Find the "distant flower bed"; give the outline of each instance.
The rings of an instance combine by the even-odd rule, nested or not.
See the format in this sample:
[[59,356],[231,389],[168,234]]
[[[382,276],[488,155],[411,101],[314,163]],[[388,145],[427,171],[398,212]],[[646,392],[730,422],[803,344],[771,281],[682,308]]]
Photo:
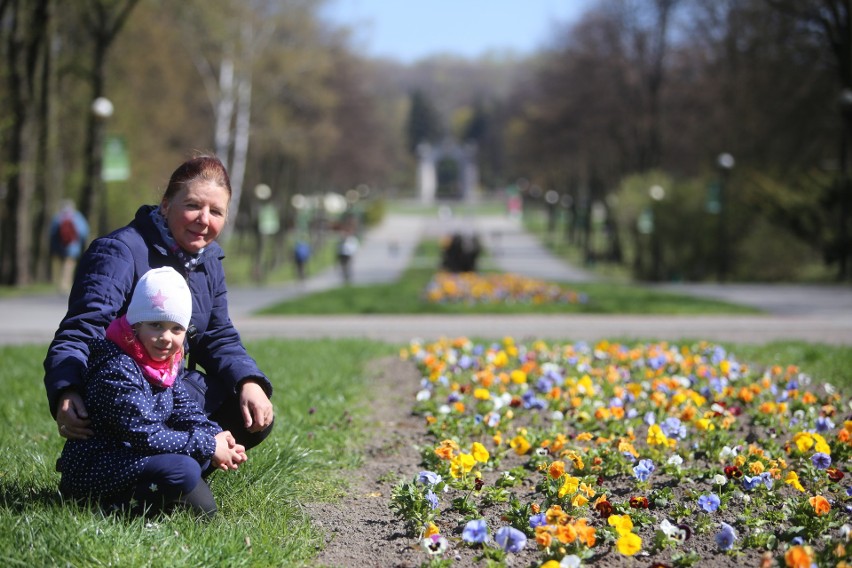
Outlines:
[[499,303],[544,304],[585,304],[588,300],[585,294],[566,289],[556,284],[524,277],[510,273],[485,273],[465,272],[459,273],[437,272],[424,290],[424,296],[429,302],[438,303],[490,304]]
[[[852,496],[848,468],[852,450],[852,421],[844,419],[849,403],[832,385],[819,383],[793,366],[774,366],[757,372],[718,346],[702,342],[692,346],[655,343],[632,346],[608,342],[553,345],[540,341],[525,346],[507,338],[500,343],[480,344],[462,338],[426,344],[414,342],[401,355],[417,364],[422,377],[415,405],[433,442],[421,449],[422,465],[392,491],[391,507],[432,564],[462,550],[476,549],[479,557],[493,563],[554,568],[585,565],[698,566],[848,566],[852,552]],[[641,564],[623,563],[645,557]]]

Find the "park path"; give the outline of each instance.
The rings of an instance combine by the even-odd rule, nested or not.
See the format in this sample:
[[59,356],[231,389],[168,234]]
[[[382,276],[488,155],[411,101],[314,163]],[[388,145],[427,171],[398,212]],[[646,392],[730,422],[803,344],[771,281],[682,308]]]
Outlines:
[[[255,316],[253,312],[273,304],[342,285],[342,279],[334,266],[309,277],[306,281],[264,286],[232,288],[229,293],[230,316],[245,339],[278,338],[327,338],[360,337],[403,344],[414,338],[427,340],[460,335],[479,338],[513,337],[517,339],[596,340],[605,338],[630,339],[706,340],[757,343],[779,340],[799,340],[852,346],[852,287],[825,285],[668,284],[655,286],[664,290],[720,299],[766,310],[764,315],[730,316],[584,315],[462,315]],[[520,220],[503,215],[448,215],[445,208],[442,215],[388,214],[382,223],[362,236],[362,244],[353,262],[353,285],[394,282],[411,261],[419,240],[460,232],[475,232],[481,239],[496,269],[539,279],[569,283],[593,281],[593,274],[558,259],[522,228]],[[66,300],[59,295],[43,295],[0,299],[0,344],[48,343],[66,309]]]

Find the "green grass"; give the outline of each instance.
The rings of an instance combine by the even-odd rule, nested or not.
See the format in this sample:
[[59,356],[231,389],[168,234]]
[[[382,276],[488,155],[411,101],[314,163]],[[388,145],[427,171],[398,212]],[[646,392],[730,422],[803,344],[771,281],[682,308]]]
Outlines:
[[[547,314],[570,313],[601,314],[737,314],[761,313],[756,309],[714,300],[654,291],[638,285],[618,283],[579,283],[562,286],[587,295],[589,301],[584,304],[544,304],[506,303],[473,305],[431,303],[422,298],[423,291],[436,271],[421,266],[438,266],[439,250],[437,242],[425,242],[420,244],[409,267],[395,283],[364,286],[349,286],[316,293],[271,306],[261,311],[261,315],[276,315],[383,314],[508,314],[531,313]],[[487,268],[490,264],[487,255],[479,265]]]
[[[364,365],[372,359],[397,353],[398,346],[358,340],[310,341],[270,340],[248,343],[249,351],[264,369],[272,370],[278,423],[268,441],[250,452],[249,462],[235,474],[214,473],[211,484],[221,512],[210,524],[197,524],[184,512],[146,519],[104,515],[97,509],[61,502],[56,490],[59,477],[53,466],[63,444],[48,413],[41,379],[41,362],[46,346],[2,347],[3,372],[0,376],[0,444],[7,451],[0,475],[0,557],[6,566],[308,566],[324,541],[321,532],[309,524],[306,509],[311,503],[335,500],[347,492],[347,472],[362,462],[361,446],[365,440],[371,389]],[[796,363],[817,381],[829,381],[844,389],[852,388],[852,349],[798,342],[782,342],[758,346],[730,344],[724,346],[739,360],[760,365]]]
[[199,525],[183,512],[156,518],[150,523],[140,519],[105,515],[96,509],[60,501],[57,491],[59,476],[53,469],[63,443],[48,412],[41,376],[41,362],[47,347],[0,347],[3,370],[0,386],[5,390],[0,406],[0,444],[8,453],[0,472],[0,555],[6,566],[289,566],[306,564],[323,542],[322,535],[309,524],[304,507],[306,503],[336,498],[347,489],[341,470],[357,466],[362,458],[359,452],[369,396],[369,383],[364,375],[363,365],[373,358],[397,352],[388,345],[357,340],[332,341],[267,341],[250,343],[249,350],[263,369],[270,370],[275,389],[276,425],[269,439],[249,454],[249,462],[236,473],[214,473],[210,483],[221,512],[211,523]]

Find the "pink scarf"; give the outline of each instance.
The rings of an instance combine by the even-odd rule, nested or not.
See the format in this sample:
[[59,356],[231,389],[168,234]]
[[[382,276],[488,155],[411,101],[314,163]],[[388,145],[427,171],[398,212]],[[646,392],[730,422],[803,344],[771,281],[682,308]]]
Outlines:
[[106,337],[117,345],[135,361],[141,368],[145,377],[152,385],[167,388],[173,385],[180,369],[183,356],[182,348],[169,359],[162,361],[157,361],[150,357],[142,344],[138,341],[131,326],[124,315],[111,322],[106,331]]

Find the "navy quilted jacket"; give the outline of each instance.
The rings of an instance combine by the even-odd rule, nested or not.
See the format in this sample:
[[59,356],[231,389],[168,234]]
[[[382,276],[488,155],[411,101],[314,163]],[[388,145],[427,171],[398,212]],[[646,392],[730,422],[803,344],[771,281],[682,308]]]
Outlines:
[[180,375],[171,388],[152,386],[132,358],[109,340],[95,340],[90,343],[91,351],[86,383],[82,394],[91,417],[94,436],[85,440],[67,440],[57,464],[57,470],[62,473],[60,487],[74,495],[82,496],[91,493],[107,496],[133,489],[145,465],[148,456],[167,453],[188,455],[204,466],[214,453],[216,446],[215,436],[222,429],[207,418],[187,392]]
[[272,391],[271,383],[246,351],[228,313],[226,283],[222,265],[223,251],[217,243],[212,243],[205,249],[197,265],[188,270],[168,250],[149,215],[156,206],[143,206],[137,212],[133,221],[126,226],[93,241],[80,260],[69,300],[69,307],[49,348],[44,364],[46,390],[51,413],[55,418],[59,395],[69,388],[82,392],[83,378],[89,353],[88,342],[92,339],[104,337],[106,328],[111,321],[126,312],[135,285],[141,275],[153,268],[171,266],[187,278],[193,301],[191,322],[187,333],[189,362],[202,368],[210,380],[223,381],[226,392],[235,392],[239,382],[250,377],[261,379],[268,396]]

